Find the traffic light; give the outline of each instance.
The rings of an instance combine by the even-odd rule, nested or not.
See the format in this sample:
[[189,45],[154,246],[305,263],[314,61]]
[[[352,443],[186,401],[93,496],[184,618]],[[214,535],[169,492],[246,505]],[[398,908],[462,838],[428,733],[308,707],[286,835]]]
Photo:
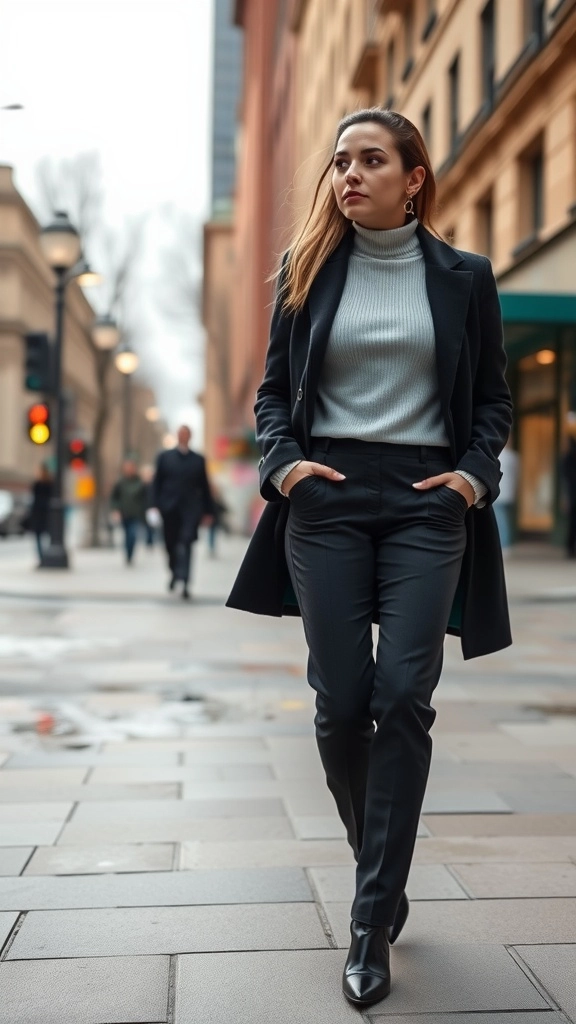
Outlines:
[[48,404],[44,402],[39,402],[29,407],[27,415],[27,427],[29,439],[36,445],[40,446],[45,444],[51,439],[50,412]]
[[27,390],[34,391],[50,391],[51,387],[50,372],[50,342],[47,334],[40,332],[31,332],[24,335],[25,349],[25,374],[24,385]]
[[68,443],[68,463],[71,469],[79,471],[85,469],[88,461],[88,446],[81,438],[73,438]]

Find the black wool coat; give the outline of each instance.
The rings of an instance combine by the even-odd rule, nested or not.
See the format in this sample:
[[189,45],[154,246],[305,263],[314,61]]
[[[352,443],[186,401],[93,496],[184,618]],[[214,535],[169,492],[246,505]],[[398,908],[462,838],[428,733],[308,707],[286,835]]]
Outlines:
[[214,513],[214,504],[207,475],[205,459],[202,455],[191,450],[182,453],[177,447],[160,453],[157,460],[155,476],[152,485],[152,500],[163,516],[178,511],[181,515],[193,540],[197,539],[197,531],[203,516]]
[[[424,256],[426,285],[434,325],[440,401],[454,466],[475,476],[487,486],[486,507],[471,509],[466,517],[467,544],[448,632],[460,636],[465,660],[510,646],[511,638],[501,549],[492,504],[498,495],[501,475],[498,457],[508,437],[512,419],[512,405],[505,377],[506,364],[499,299],[489,259],[454,249],[418,225],[417,233]],[[270,474],[287,462],[308,457],[317,390],[331,327],[342,295],[355,231],[351,228],[317,274],[303,309],[294,315],[283,312],[278,301],[274,310],[264,378],[258,391],[255,410],[258,442],[261,448],[260,492],[267,501],[226,605],[268,615],[300,614],[290,584],[284,552],[284,537],[290,502],[271,484]]]

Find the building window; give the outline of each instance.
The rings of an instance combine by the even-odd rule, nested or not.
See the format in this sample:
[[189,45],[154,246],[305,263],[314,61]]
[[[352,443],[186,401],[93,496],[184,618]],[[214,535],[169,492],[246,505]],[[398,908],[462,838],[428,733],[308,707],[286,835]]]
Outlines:
[[478,252],[493,259],[493,196],[491,190],[481,199],[477,205],[477,238],[476,242]]
[[385,105],[388,108],[392,107],[394,101],[395,69],[395,46],[393,40],[388,43],[386,54],[386,72],[387,90],[388,96]]
[[430,35],[437,21],[436,0],[427,0],[426,11],[426,17],[422,31],[422,36],[421,34],[422,41],[426,41]]
[[512,256],[520,256],[533,244],[537,241],[538,234],[544,224],[544,172],[543,141],[541,135],[520,158],[519,177],[518,211],[519,215],[519,243],[513,251]]
[[542,148],[533,156],[530,165],[532,223],[534,232],[538,232],[543,227],[544,221],[544,166]]
[[409,77],[414,65],[413,51],[414,47],[414,8],[411,2],[406,11],[404,22],[404,42],[405,62],[402,74],[402,81],[404,81]]
[[432,122],[432,106],[430,101],[424,109],[422,113],[422,136],[428,150],[431,148]]
[[492,108],[494,100],[495,60],[495,7],[494,0],[489,0],[484,8],[481,15],[482,61],[482,102]]
[[539,44],[543,42],[545,37],[546,21],[546,0],[524,0],[525,37],[535,36]]
[[455,149],[458,141],[459,123],[460,89],[460,71],[459,66],[460,62],[458,54],[449,68],[449,128],[450,150],[452,153]]

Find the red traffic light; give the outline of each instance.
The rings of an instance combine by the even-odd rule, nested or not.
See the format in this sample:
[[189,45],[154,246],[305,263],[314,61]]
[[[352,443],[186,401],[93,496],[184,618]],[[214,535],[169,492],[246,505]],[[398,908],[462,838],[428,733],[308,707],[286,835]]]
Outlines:
[[27,419],[27,427],[29,439],[36,445],[44,445],[51,439],[50,418],[50,411],[47,403],[36,403],[28,408]]
[[71,469],[79,471],[83,470],[86,466],[88,459],[88,452],[86,442],[79,438],[74,438],[68,442],[68,462]]

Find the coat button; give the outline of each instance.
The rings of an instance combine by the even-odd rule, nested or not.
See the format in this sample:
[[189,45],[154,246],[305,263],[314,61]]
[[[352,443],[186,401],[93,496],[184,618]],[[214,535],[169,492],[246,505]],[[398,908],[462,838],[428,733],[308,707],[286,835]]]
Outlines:
[[302,388],[299,388],[297,394],[297,400],[300,401],[301,401],[303,397],[303,393]]

